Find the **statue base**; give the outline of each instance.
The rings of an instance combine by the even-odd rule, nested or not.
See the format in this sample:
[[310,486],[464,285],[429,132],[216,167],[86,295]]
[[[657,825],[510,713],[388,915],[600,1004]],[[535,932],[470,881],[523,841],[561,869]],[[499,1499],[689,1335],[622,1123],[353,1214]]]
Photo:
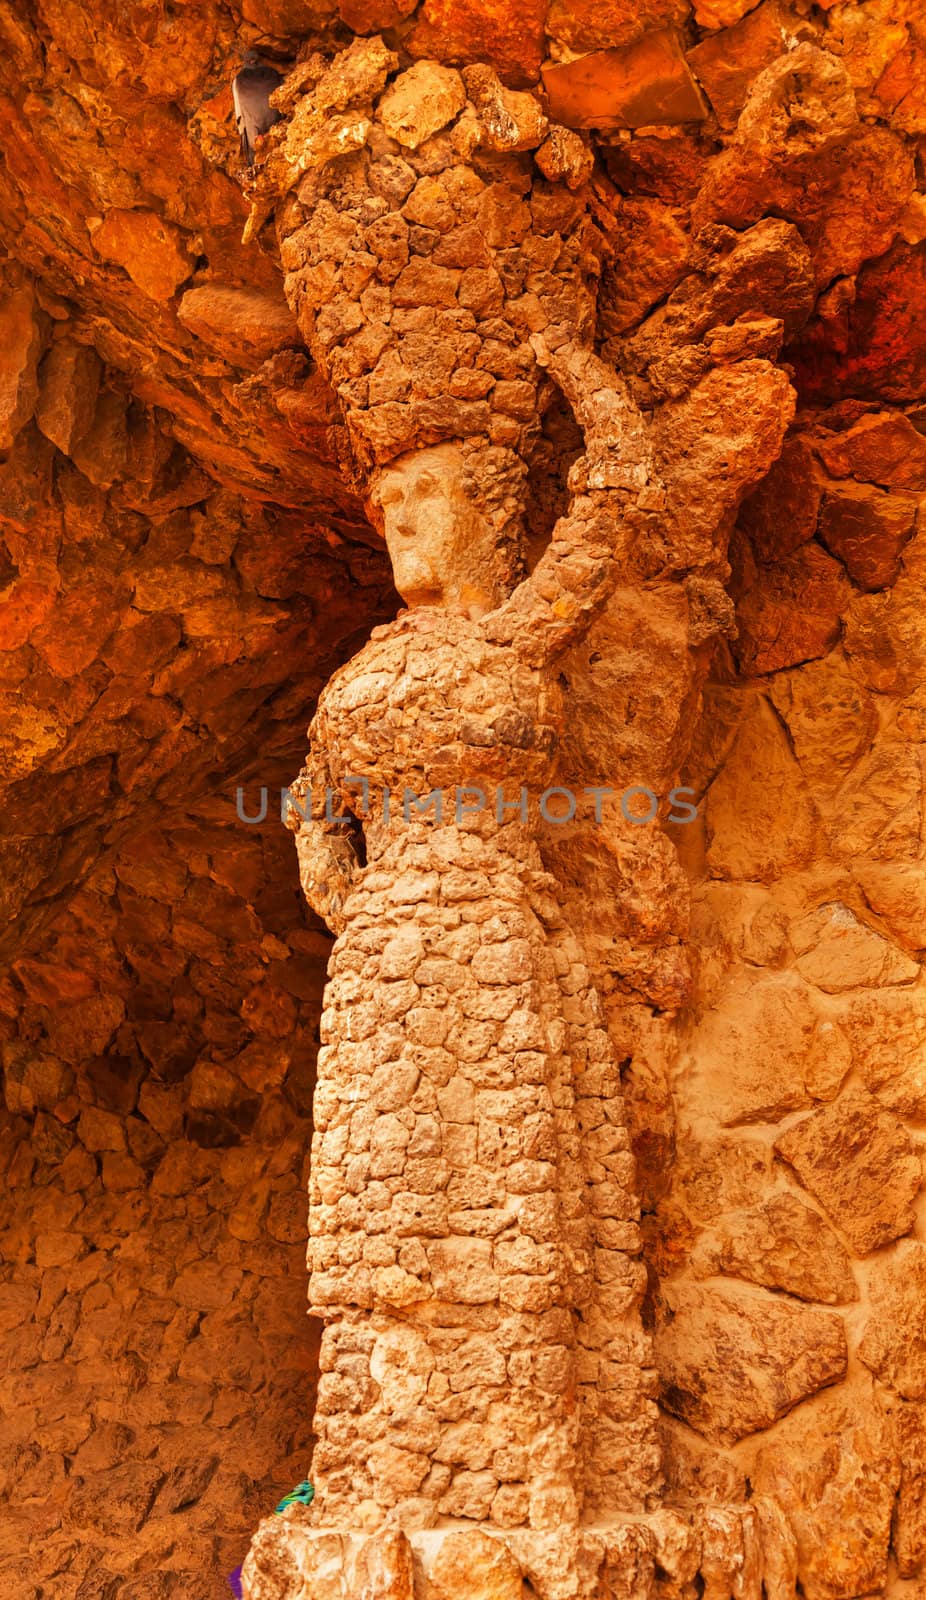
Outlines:
[[264,1520],[257,1530],[243,1568],[243,1600],[536,1600],[694,1600],[702,1594],[731,1596],[745,1600],[790,1600],[795,1594],[797,1555],[793,1533],[777,1501],[762,1496],[746,1504],[663,1508],[647,1515],[569,1528],[537,1530],[449,1520],[436,1527],[406,1531],[392,1518],[373,1534],[312,1526],[310,1510],[299,1505]]

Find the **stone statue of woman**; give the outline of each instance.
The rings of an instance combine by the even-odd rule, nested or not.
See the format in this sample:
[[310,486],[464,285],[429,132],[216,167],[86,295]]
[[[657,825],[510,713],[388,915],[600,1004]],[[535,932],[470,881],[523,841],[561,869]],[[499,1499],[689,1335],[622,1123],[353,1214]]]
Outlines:
[[[661,1487],[651,1347],[641,1313],[644,1287],[633,1163],[616,1061],[585,957],[541,849],[569,707],[563,664],[615,590],[671,589],[683,621],[678,649],[692,653],[729,623],[725,544],[739,500],[776,459],[794,404],[788,379],[772,365],[795,305],[811,293],[804,244],[785,223],[710,231],[688,277],[637,338],[625,381],[593,353],[596,284],[605,241],[595,222],[591,151],[577,132],[550,126],[535,95],[506,90],[488,69],[417,62],[406,70],[379,39],[358,39],[329,64],[312,56],[293,75],[271,152],[254,185],[253,234],[273,210],[288,299],[316,364],[339,398],[350,465],[386,542],[405,609],[328,682],[310,729],[310,754],[290,811],[305,895],[336,935],[324,1001],[310,1176],[310,1309],[323,1320],[310,1519],[313,1574],[327,1561],[333,1588],[287,1569],[272,1529],[249,1556],[257,1600],[349,1591],[343,1537],[398,1526],[431,1542],[459,1526],[501,1538],[544,1600],[592,1594],[607,1541],[590,1556],[587,1541],[657,1507]],[[527,573],[529,484],[554,386],[582,434],[547,547]],[[756,263],[772,263],[779,309],[755,315]],[[370,1595],[411,1596],[405,1584],[372,1586]]]
[[[310,1309],[325,1320],[312,1470],[317,1525],[374,1528],[392,1511],[408,1529],[455,1517],[554,1537],[586,1520],[650,1507],[660,1485],[650,1349],[639,1315],[643,1288],[633,1171],[617,1069],[587,970],[540,857],[538,800],[549,787],[567,708],[556,665],[619,580],[653,561],[667,513],[657,442],[620,378],[552,327],[532,344],[568,399],[584,434],[584,452],[570,470],[571,503],[532,574],[512,587],[510,563],[466,478],[464,447],[452,443],[412,452],[372,474],[371,497],[408,610],[374,635],[324,689],[310,731],[311,759],[293,790],[301,877],[309,901],[337,934],[324,1005],[310,1187]],[[746,362],[717,372],[713,410],[724,410],[732,467],[717,496],[734,497],[775,452],[788,382],[765,362]],[[765,443],[757,452],[755,420],[736,422],[746,391],[766,411]]]

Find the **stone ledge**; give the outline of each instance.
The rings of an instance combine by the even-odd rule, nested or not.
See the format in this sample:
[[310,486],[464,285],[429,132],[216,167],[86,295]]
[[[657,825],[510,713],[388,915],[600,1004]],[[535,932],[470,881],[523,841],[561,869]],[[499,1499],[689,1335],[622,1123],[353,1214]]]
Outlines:
[[243,1568],[243,1600],[431,1600],[647,1600],[677,1600],[700,1591],[699,1579],[713,1592],[735,1592],[741,1600],[761,1600],[763,1591],[779,1600],[795,1594],[797,1555],[793,1533],[778,1503],[768,1496],[748,1503],[687,1510],[666,1507],[645,1516],[552,1530],[513,1529],[459,1522],[405,1532],[393,1520],[372,1534],[311,1526],[311,1512],[300,1505],[265,1519],[259,1526]]

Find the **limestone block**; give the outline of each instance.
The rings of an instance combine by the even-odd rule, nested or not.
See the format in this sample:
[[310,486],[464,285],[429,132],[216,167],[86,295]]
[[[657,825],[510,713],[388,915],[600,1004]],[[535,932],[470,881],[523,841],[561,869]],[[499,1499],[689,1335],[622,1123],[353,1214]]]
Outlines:
[[862,1385],[814,1400],[794,1413],[757,1453],[752,1479],[758,1493],[773,1498],[784,1512],[797,1542],[798,1579],[808,1600],[849,1600],[857,1595],[878,1593],[885,1585],[892,1512],[901,1471],[888,1428],[869,1389]]
[[189,290],[183,296],[178,307],[178,318],[193,335],[236,367],[254,371],[278,351],[300,343],[300,335],[291,311],[282,295],[276,297],[262,291],[208,283]]
[[813,784],[832,791],[843,780],[855,762],[870,746],[879,724],[873,700],[858,684],[840,657],[835,654],[822,661],[811,662],[774,680],[771,689],[772,702],[786,723],[800,766]]
[[883,594],[859,595],[847,609],[844,627],[845,649],[851,665],[857,668],[866,684],[877,692],[904,695],[911,693],[926,675],[926,645],[921,624],[922,597],[920,585],[901,578],[893,588]]
[[865,1086],[876,1096],[880,1105],[902,1118],[919,1119],[926,1092],[926,991],[919,985],[913,989],[870,991],[852,997],[844,1016],[844,1026],[851,1043],[855,1062]]
[[876,862],[861,860],[855,866],[856,875],[871,908],[903,942],[914,949],[921,949],[926,941],[926,872],[920,863]]
[[40,376],[41,390],[36,407],[36,423],[44,435],[66,454],[70,454],[73,444],[81,439],[93,422],[102,366],[94,348],[65,340],[58,340],[52,346],[42,365]]
[[481,128],[481,142],[497,151],[535,149],[543,140],[549,125],[536,96],[506,89],[491,68],[483,64],[463,68],[463,78],[469,98],[475,106]]
[[866,1324],[859,1348],[859,1357],[878,1379],[905,1400],[926,1401],[926,1245],[906,1241],[886,1258],[875,1261],[870,1286],[874,1309]]
[[440,1502],[440,1511],[445,1516],[483,1521],[488,1519],[493,1501],[499,1486],[494,1473],[490,1471],[471,1471],[464,1469],[455,1472],[451,1483]]
[[926,1561],[926,1409],[920,1404],[898,1404],[890,1410],[901,1467],[900,1488],[896,1507],[892,1543],[901,1577],[914,1577],[920,1574]]
[[492,1247],[488,1240],[460,1238],[446,1238],[427,1247],[427,1255],[435,1292],[447,1301],[473,1305],[491,1302],[497,1298],[499,1291],[499,1278],[492,1265]]
[[150,1462],[129,1461],[116,1464],[104,1472],[89,1472],[72,1494],[69,1510],[74,1522],[91,1524],[101,1533],[126,1538],[138,1533],[147,1519],[156,1492],[163,1482],[166,1475]]
[[599,312],[604,330],[612,337],[635,326],[656,302],[672,290],[683,276],[689,259],[690,242],[677,217],[675,210],[652,197],[625,197],[615,221],[616,260],[604,279],[599,299]]
[[684,24],[689,11],[687,0],[645,0],[641,5],[628,0],[574,0],[552,0],[546,19],[546,31],[550,37],[577,53],[627,45],[640,36],[656,29]]
[[346,1600],[345,1575],[346,1547],[340,1535],[329,1533],[308,1533],[304,1525],[304,1516],[294,1516],[292,1509],[286,1513],[265,1518],[260,1524],[255,1534],[242,1570],[243,1600]]
[[835,1305],[856,1299],[858,1292],[847,1251],[823,1218],[792,1194],[780,1193],[753,1209],[727,1213],[698,1240],[694,1260],[695,1269],[701,1273],[723,1272],[774,1289],[784,1290],[803,1299]]
[[[917,858],[924,840],[923,808],[923,773],[918,751],[904,740],[880,735],[846,778],[832,804],[821,804],[832,851],[850,866],[861,857],[870,856],[880,861],[895,862]],[[888,952],[884,952],[880,978],[871,981],[887,982],[896,981],[890,973],[909,970],[896,965]],[[874,947],[870,945],[867,953],[873,969],[878,965]]]
[[391,83],[379,102],[377,117],[387,132],[401,145],[413,150],[452,121],[462,110],[466,102],[466,93],[460,73],[433,61],[417,61]]
[[417,1404],[424,1398],[430,1377],[434,1369],[434,1358],[423,1335],[412,1328],[400,1324],[378,1333],[370,1359],[370,1375],[380,1387],[381,1404],[389,1411],[398,1411],[403,1407]]
[[520,1567],[503,1541],[492,1537],[480,1530],[475,1530],[450,1534],[444,1539],[429,1571],[425,1593],[427,1600],[521,1600],[522,1584]]
[[926,441],[907,417],[893,412],[882,412],[864,416],[845,432],[817,444],[817,450],[829,473],[836,478],[855,478],[888,489],[905,489],[920,492],[926,489]]
[[692,1501],[699,1505],[739,1501],[746,1498],[746,1478],[722,1450],[708,1445],[699,1435],[667,1413],[660,1415],[659,1430],[667,1494],[671,1500]]
[[761,1600],[760,1573],[755,1542],[752,1508],[718,1507],[707,1509],[699,1519],[702,1541],[701,1573],[706,1600],[727,1600],[731,1595],[744,1600]]
[[825,1015],[811,987],[793,972],[772,973],[756,978],[750,970],[732,974],[689,1036],[685,1051],[693,1078],[721,1124],[728,1127],[752,1121],[772,1121],[817,1099],[831,1099],[851,1067],[848,1047],[840,1028]]
[[713,1222],[721,1212],[741,1209],[758,1203],[766,1197],[773,1184],[773,1162],[768,1146],[758,1139],[726,1136],[712,1139],[695,1139],[686,1132],[680,1135],[676,1163],[675,1182],[686,1209],[695,1217],[705,1222]]
[[728,1444],[771,1425],[809,1395],[844,1376],[848,1357],[843,1319],[783,1299],[689,1286],[674,1286],[665,1290],[665,1312],[655,1340],[664,1404],[713,1442]]
[[838,993],[858,987],[911,983],[919,976],[919,964],[878,933],[864,925],[843,902],[835,901],[819,907],[791,925],[791,941],[797,955],[796,970],[810,983],[828,993]]
[[755,1495],[751,1503],[756,1513],[761,1550],[762,1580],[767,1600],[794,1600],[798,1568],[798,1551],[795,1536],[781,1507],[770,1495]]
[[358,1600],[414,1600],[414,1587],[412,1550],[406,1534],[400,1528],[387,1528],[367,1540],[357,1554],[353,1577],[352,1590]]
[[[602,1585],[610,1600],[650,1600],[656,1593],[655,1553],[656,1538],[644,1523],[629,1523],[608,1532],[605,1537],[605,1558],[601,1575]],[[594,1545],[590,1539],[584,1564],[586,1571],[593,1566],[595,1557]],[[559,1595],[550,1600],[566,1600],[568,1591],[561,1590]]]
[[647,1525],[653,1537],[655,1559],[662,1572],[658,1592],[661,1600],[679,1600],[688,1594],[701,1565],[702,1541],[694,1519],[687,1518],[672,1508],[664,1507],[649,1517]]
[[707,795],[708,864],[717,876],[765,881],[790,869],[805,866],[812,857],[817,823],[802,776],[771,708],[761,699],[748,708],[739,729],[733,751]]
[[596,159],[580,134],[574,133],[573,128],[562,128],[554,124],[534,158],[545,177],[554,182],[561,178],[566,183],[566,189],[578,189],[592,173],[592,167]]
[[444,61],[486,62],[495,69],[506,83],[520,87],[537,81],[542,56],[547,0],[424,0],[406,46],[415,57],[433,55]]
[[786,440],[779,456],[755,490],[742,502],[737,524],[747,535],[758,559],[766,563],[787,557],[813,536],[816,528],[822,487],[811,447],[800,434]]
[[917,502],[914,497],[887,493],[870,484],[851,483],[845,486],[835,486],[823,496],[820,516],[819,537],[828,550],[843,563],[853,580],[866,590],[882,589],[893,583],[899,574],[901,553],[913,533]]
[[904,1127],[896,1118],[880,1109],[875,1098],[855,1089],[789,1128],[776,1142],[776,1149],[794,1168],[801,1181],[820,1202],[838,1228],[860,1254],[865,1255],[909,1231],[914,1222],[914,1207],[923,1182],[921,1155]]
[[737,638],[734,648],[739,667],[746,673],[767,673],[824,656],[839,641],[840,615],[851,599],[852,590],[842,566],[816,543],[807,543],[792,555],[750,573],[737,596]]
[[44,329],[47,323],[35,302],[32,286],[25,284],[9,292],[0,299],[0,451],[10,450],[16,436],[32,415],[39,390],[37,373],[44,342]]
[[657,30],[625,48],[598,50],[561,65],[544,66],[543,79],[553,119],[569,128],[612,127],[632,127],[700,121],[707,110],[676,36],[670,30]]
[[4,1095],[7,1108],[13,1114],[30,1115],[39,1110],[51,1111],[67,1098],[74,1084],[74,1075],[70,1068],[55,1055],[35,1048],[23,1042],[9,1041],[0,1046],[4,1071]]
[[143,294],[156,301],[166,301],[172,298],[180,284],[192,275],[193,261],[186,248],[186,237],[181,230],[150,211],[112,208],[92,232],[93,247],[99,256],[122,267]]
[[784,52],[787,34],[796,31],[800,24],[787,8],[773,0],[764,0],[739,20],[703,41],[688,53],[688,61],[705,90],[722,128],[732,128],[745,103],[752,80]]

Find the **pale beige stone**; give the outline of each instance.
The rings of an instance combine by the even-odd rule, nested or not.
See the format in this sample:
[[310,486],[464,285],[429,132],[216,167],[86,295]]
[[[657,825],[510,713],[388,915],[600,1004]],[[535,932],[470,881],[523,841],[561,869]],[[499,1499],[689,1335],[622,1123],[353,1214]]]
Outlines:
[[408,606],[458,605],[466,608],[471,616],[479,617],[501,599],[504,592],[504,569],[488,536],[486,525],[464,484],[464,460],[459,447],[447,443],[403,457],[378,474],[372,496],[373,510],[380,515],[398,589]]
[[397,1528],[384,1530],[365,1541],[357,1554],[353,1577],[353,1587],[358,1600],[413,1600],[415,1591],[411,1545],[403,1531]]
[[827,993],[837,993],[865,986],[912,983],[920,974],[919,964],[874,930],[865,926],[843,902],[834,901],[821,906],[791,926],[791,940],[797,956],[796,969],[807,981]]
[[732,975],[687,1040],[685,1053],[696,1087],[722,1125],[775,1121],[786,1112],[810,1105],[815,1097],[832,1098],[851,1065],[848,1047],[840,1028],[827,1017],[807,984],[794,972],[772,973],[756,978],[749,969]]
[[434,61],[418,61],[395,79],[382,98],[378,110],[378,116],[386,130],[400,145],[414,149],[453,120],[466,104],[466,92],[459,73]]
[[383,1403],[388,1409],[399,1409],[404,1405],[414,1404],[424,1398],[430,1376],[434,1369],[434,1360],[425,1338],[413,1328],[399,1325],[385,1330],[377,1336],[370,1359],[370,1376],[379,1384]]
[[802,1182],[821,1203],[836,1226],[860,1254],[866,1254],[910,1231],[915,1217],[914,1207],[923,1183],[922,1157],[902,1124],[889,1113],[881,1111],[875,1098],[855,1089],[792,1126],[776,1140],[776,1150],[791,1164]]
[[720,1272],[771,1288],[784,1290],[805,1300],[836,1304],[857,1299],[858,1291],[847,1252],[824,1218],[790,1193],[779,1193],[752,1210],[727,1213],[699,1239],[694,1258],[695,1269],[704,1274]]
[[767,881],[790,869],[805,867],[812,857],[818,823],[801,774],[773,711],[762,698],[753,703],[741,722],[732,753],[708,792],[706,811],[709,868],[717,876]]
[[471,1600],[521,1600],[522,1584],[520,1567],[501,1539],[490,1537],[479,1529],[449,1534],[442,1542],[428,1574],[426,1600],[457,1600],[463,1593]]
[[345,1569],[347,1546],[342,1536],[332,1533],[308,1533],[299,1521],[275,1515],[262,1520],[253,1539],[241,1572],[245,1600],[306,1600],[346,1600]]
[[866,1323],[859,1348],[859,1357],[878,1379],[905,1400],[926,1401],[926,1245],[905,1241],[891,1255],[874,1261],[869,1287],[874,1308]]
[[[664,1291],[666,1309],[655,1342],[665,1405],[713,1442],[728,1444],[769,1426],[809,1395],[845,1376],[847,1357],[845,1330],[841,1318],[767,1295],[691,1286],[671,1287]],[[717,1349],[723,1349],[723,1362],[717,1362]]]
[[758,1451],[752,1476],[756,1489],[779,1503],[796,1538],[798,1578],[807,1600],[835,1600],[882,1591],[886,1579],[892,1509],[901,1471],[889,1432],[870,1388],[860,1385],[815,1399],[786,1419],[772,1439]]

